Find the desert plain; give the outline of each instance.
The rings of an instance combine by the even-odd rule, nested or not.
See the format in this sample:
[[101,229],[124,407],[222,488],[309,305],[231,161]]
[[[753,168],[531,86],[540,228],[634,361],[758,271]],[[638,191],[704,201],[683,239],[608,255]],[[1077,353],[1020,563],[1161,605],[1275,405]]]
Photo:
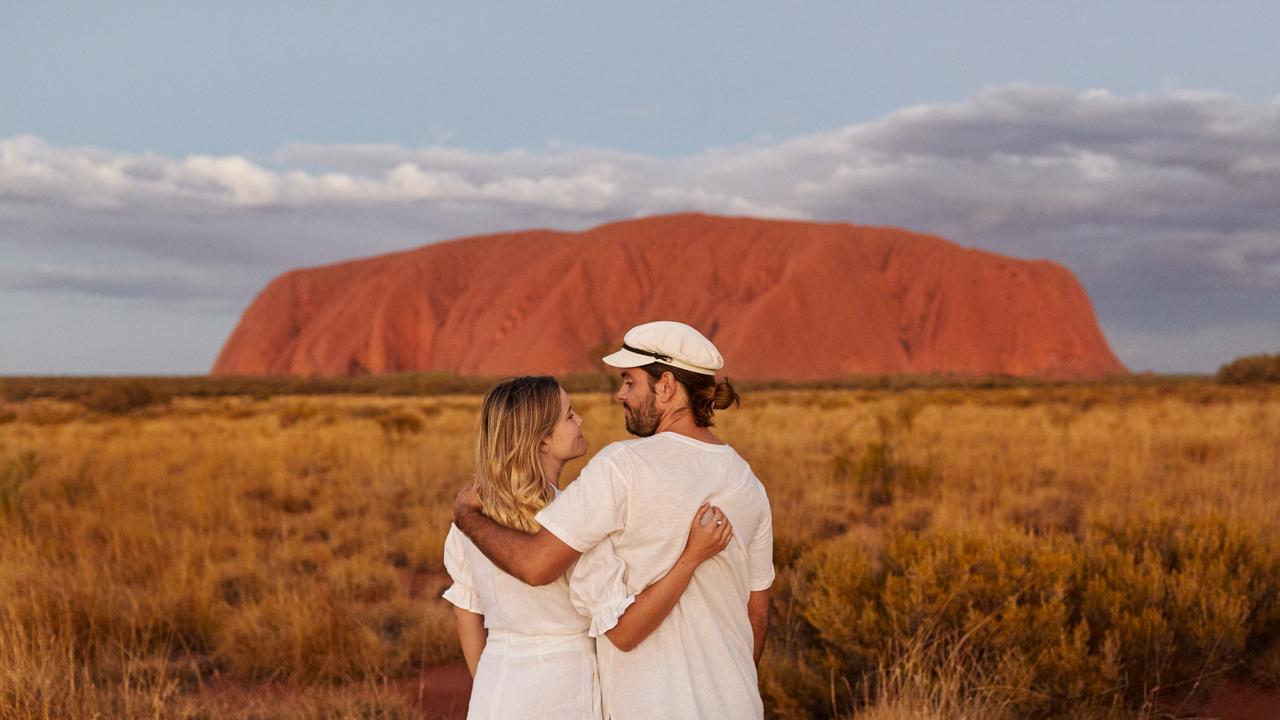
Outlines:
[[[721,413],[716,429],[751,463],[771,497],[776,540],[772,627],[759,678],[768,716],[782,718],[1141,718],[1213,716],[1233,687],[1265,697],[1280,681],[1280,386],[1227,386],[1208,379],[1131,378],[1104,383],[1027,383],[860,387],[745,388],[743,407]],[[115,385],[75,398],[4,389],[0,410],[0,718],[461,718],[467,685],[443,590],[442,548],[454,492],[469,479],[479,395],[456,389],[447,394],[280,394],[258,388],[244,394],[173,395]],[[625,436],[619,408],[599,390],[574,392],[593,451]]]

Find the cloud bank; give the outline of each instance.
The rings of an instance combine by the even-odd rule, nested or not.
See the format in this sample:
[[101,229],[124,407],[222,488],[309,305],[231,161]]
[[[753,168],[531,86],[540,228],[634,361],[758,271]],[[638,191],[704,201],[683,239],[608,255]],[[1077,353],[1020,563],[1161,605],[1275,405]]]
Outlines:
[[1007,254],[1055,259],[1075,271],[1092,295],[1104,328],[1120,356],[1135,369],[1209,370],[1236,352],[1280,351],[1280,102],[1253,104],[1209,91],[1177,91],[1153,97],[1121,97],[1102,91],[1015,86],[990,89],[961,103],[911,106],[875,121],[780,141],[763,140],[668,159],[597,148],[564,147],[487,153],[445,147],[407,148],[394,145],[290,145],[267,157],[165,156],[56,145],[30,135],[0,140],[0,255],[11,258],[0,271],[0,292],[33,299],[43,292],[218,304],[235,315],[271,276],[290,268],[403,248],[454,236],[536,226],[578,230],[605,221],[650,214],[689,211],[902,226]]

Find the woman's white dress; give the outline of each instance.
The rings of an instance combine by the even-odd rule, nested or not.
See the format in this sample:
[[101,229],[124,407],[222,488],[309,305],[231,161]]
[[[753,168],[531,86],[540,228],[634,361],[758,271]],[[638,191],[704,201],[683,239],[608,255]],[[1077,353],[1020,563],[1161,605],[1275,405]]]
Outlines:
[[444,562],[453,583],[442,596],[459,608],[483,615],[488,637],[475,675],[467,718],[471,720],[526,718],[533,720],[598,720],[601,716],[600,695],[594,639],[588,636],[590,620],[577,612],[571,602],[567,575],[544,587],[528,586],[494,566],[462,532],[452,525],[445,543]]

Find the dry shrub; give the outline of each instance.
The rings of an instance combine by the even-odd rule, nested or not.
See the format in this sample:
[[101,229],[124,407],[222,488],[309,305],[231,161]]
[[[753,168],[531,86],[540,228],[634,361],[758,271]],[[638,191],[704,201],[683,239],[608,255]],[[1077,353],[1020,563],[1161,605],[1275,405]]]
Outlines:
[[170,397],[162,391],[155,389],[148,383],[141,381],[117,381],[103,384],[83,399],[84,406],[89,410],[115,415],[128,413],[160,403],[167,403]]
[[1085,502],[1082,494],[1059,489],[1035,492],[1012,501],[1006,515],[1012,524],[1034,534],[1043,535],[1062,533],[1078,536],[1082,528],[1085,511]]
[[180,682],[170,675],[172,665],[165,659],[135,655],[122,648],[108,662],[103,656],[93,660],[80,656],[65,636],[48,634],[43,627],[18,621],[0,607],[0,716],[10,718],[151,718],[183,716],[169,712],[180,692]]
[[0,517],[9,518],[23,518],[21,504],[24,487],[35,475],[40,463],[39,456],[34,450],[24,450],[4,460],[0,470]]
[[[1121,706],[1140,707],[1158,696],[1185,695],[1210,685],[1225,673],[1242,666],[1280,631],[1280,606],[1273,587],[1280,574],[1280,553],[1257,531],[1210,517],[1185,520],[1138,521],[1119,527],[1099,528],[1083,540],[1061,535],[1038,537],[1007,529],[992,533],[931,533],[894,536],[880,553],[848,539],[816,546],[800,560],[801,614],[817,642],[798,655],[810,666],[826,663],[833,678],[861,678],[866,692],[835,693],[837,712],[903,702],[902,692],[921,699],[906,703],[912,707],[943,708],[937,716],[982,716],[963,709],[972,702],[982,709],[995,702],[1015,717],[1058,715],[1063,708],[1109,711]],[[776,702],[779,707],[794,707],[796,698],[784,688]],[[803,686],[791,672],[791,685]]]
[[186,679],[200,672],[191,658],[171,658],[169,649],[180,647],[184,610],[127,588],[95,586],[86,568],[43,568],[29,561],[40,551],[31,544],[9,540],[2,545],[5,553],[21,552],[29,564],[8,563],[0,569],[0,586],[6,589],[6,602],[0,606],[0,717],[161,717],[180,692]]
[[[869,443],[863,455],[852,467],[851,474],[856,480],[860,496],[869,507],[880,507],[917,495],[930,489],[935,481],[934,473],[929,467],[906,462],[896,456],[893,446],[885,442]],[[837,467],[837,477],[842,469]]]
[[398,412],[388,415],[379,416],[378,422],[388,436],[396,438],[419,433],[423,431],[424,425],[421,417],[415,413],[409,412]]
[[338,685],[305,685],[271,682],[248,686],[210,688],[203,693],[181,699],[173,705],[172,715],[200,720],[415,720],[421,717],[412,707],[407,697],[380,680]]
[[320,404],[295,401],[281,407],[277,411],[277,419],[280,429],[287,429],[303,421],[311,419],[321,415],[325,409]]
[[377,634],[357,621],[355,609],[349,600],[327,593],[320,594],[285,592],[240,609],[225,626],[216,641],[215,656],[232,676],[247,680],[332,681],[366,677],[377,669],[380,649]]
[[1277,641],[1259,652],[1257,658],[1250,666],[1249,678],[1260,685],[1270,689],[1280,689],[1280,641]]
[[1280,354],[1274,355],[1255,355],[1238,358],[1222,366],[1217,373],[1217,379],[1224,384],[1243,385],[1265,383],[1280,383]]
[[861,686],[862,707],[852,716],[857,720],[1013,720],[1018,717],[1011,709],[1007,691],[999,677],[981,675],[987,669],[973,659],[969,647],[928,643],[918,636],[908,639],[893,655],[895,659],[891,665],[881,665],[863,678]]
[[1280,639],[1280,601],[1275,584],[1280,576],[1280,550],[1274,530],[1213,515],[1192,517],[1165,514],[1098,527],[1090,545],[1099,548],[1089,556],[1083,612],[1093,625],[1118,636],[1123,660],[1130,674],[1130,688],[1143,681],[1174,688],[1242,666]]

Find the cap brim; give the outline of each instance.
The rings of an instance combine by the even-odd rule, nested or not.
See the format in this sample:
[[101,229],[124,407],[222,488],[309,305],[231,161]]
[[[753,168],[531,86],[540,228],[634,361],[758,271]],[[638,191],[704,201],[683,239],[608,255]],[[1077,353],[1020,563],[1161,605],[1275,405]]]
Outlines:
[[623,349],[606,356],[601,360],[607,365],[619,368],[630,368],[639,367],[653,363],[655,360],[652,356],[644,355]]
[[[654,357],[633,352],[629,350],[622,349],[601,359],[607,365],[618,368],[631,368],[640,367],[658,362]],[[668,365],[688,370],[696,373],[714,376],[716,373],[716,369],[702,368],[673,359],[663,362]]]

